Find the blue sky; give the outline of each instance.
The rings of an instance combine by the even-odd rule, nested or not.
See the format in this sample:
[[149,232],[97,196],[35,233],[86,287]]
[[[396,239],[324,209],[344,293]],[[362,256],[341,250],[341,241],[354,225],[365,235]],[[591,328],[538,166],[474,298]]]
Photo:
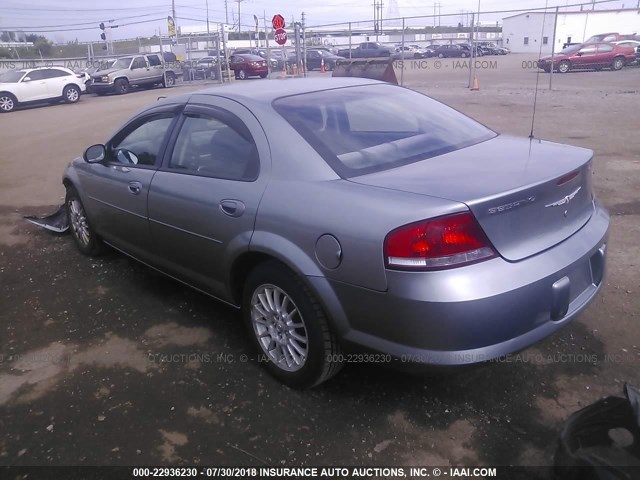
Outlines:
[[[31,0],[28,4],[19,0],[4,0],[0,14],[0,30],[22,30],[28,33],[40,33],[57,42],[64,42],[78,39],[82,41],[99,41],[98,23],[111,21],[121,27],[112,30],[114,39],[135,38],[139,36],[151,36],[160,29],[166,34],[166,17],[171,14],[171,0],[114,0],[110,2],[88,2],[84,0]],[[373,0],[327,0],[323,2],[304,0],[300,1],[276,0],[242,0],[240,4],[241,20],[244,29],[253,28],[254,22],[253,15],[270,17],[279,12],[290,22],[293,17],[300,21],[301,12],[305,12],[308,25],[369,20],[373,18]],[[440,8],[435,10],[442,15],[439,23],[455,25],[460,21],[465,22],[467,17],[465,12],[478,11],[478,0],[427,1],[415,0],[383,0],[382,20],[395,12],[401,16],[434,15],[434,3],[440,3]],[[207,11],[207,0],[175,0],[178,26],[206,25]],[[527,9],[545,6],[546,0],[481,0],[481,11]],[[208,0],[209,22],[225,22],[225,0]],[[595,5],[597,9],[628,7],[636,7],[636,0],[621,1]],[[227,10],[230,24],[238,21],[238,0],[227,0]],[[581,0],[548,0],[549,6],[580,3]],[[510,14],[484,14],[480,20],[495,21]],[[412,21],[412,24],[432,24],[433,20]]]

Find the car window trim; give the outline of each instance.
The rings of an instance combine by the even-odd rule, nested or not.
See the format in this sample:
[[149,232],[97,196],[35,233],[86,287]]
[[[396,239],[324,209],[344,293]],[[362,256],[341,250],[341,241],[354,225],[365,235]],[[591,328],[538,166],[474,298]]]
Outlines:
[[158,115],[169,113],[173,114],[174,116],[164,137],[158,152],[155,163],[151,165],[125,164],[107,159],[105,164],[109,166],[125,166],[128,168],[134,168],[152,170],[158,170],[162,164],[165,151],[167,147],[168,141],[172,134],[177,122],[181,117],[180,113],[184,108],[184,104],[175,104],[156,108],[144,112],[131,119],[128,123],[109,139],[105,145],[108,152],[111,150],[113,141],[121,135],[124,134],[125,137],[144,123],[146,119]]
[[[260,176],[261,164],[259,150],[256,141],[249,128],[238,116],[223,108],[210,105],[188,104],[179,115],[179,119],[174,126],[165,149],[159,171],[210,178],[220,180],[250,183],[257,181]],[[251,141],[256,149],[258,166],[255,178],[249,179],[244,179],[228,178],[200,172],[192,172],[177,168],[173,168],[169,166],[170,161],[177,142],[178,137],[187,118],[190,114],[195,115],[204,115],[220,121],[224,123],[235,130],[244,138]],[[234,124],[240,124],[246,132],[240,132],[238,129],[234,128]],[[249,134],[249,139],[244,135]]]

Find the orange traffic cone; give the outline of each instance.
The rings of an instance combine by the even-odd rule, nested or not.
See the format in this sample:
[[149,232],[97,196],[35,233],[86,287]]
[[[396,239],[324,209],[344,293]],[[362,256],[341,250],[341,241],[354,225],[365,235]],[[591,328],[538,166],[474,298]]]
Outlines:
[[473,91],[480,91],[478,79],[476,75],[474,75],[474,76],[471,89]]
[[298,73],[298,69],[296,64],[293,64],[292,67],[292,75],[296,76]]
[[325,73],[326,71],[324,60],[322,57],[321,61],[320,70],[321,73]]

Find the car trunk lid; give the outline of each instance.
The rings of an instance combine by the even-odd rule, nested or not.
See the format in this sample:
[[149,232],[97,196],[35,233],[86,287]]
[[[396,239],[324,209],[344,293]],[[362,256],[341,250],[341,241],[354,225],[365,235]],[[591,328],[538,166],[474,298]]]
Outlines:
[[556,245],[580,229],[589,219],[593,212],[592,180],[591,161],[593,154],[591,150],[532,139],[519,138],[501,135],[487,141],[443,155],[393,169],[349,179],[357,183],[449,199],[466,204],[475,216],[490,240],[501,256],[510,261],[520,260]]

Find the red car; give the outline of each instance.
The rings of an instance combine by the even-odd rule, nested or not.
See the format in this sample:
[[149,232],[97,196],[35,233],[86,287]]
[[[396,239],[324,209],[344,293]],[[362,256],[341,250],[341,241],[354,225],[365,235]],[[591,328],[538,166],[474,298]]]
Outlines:
[[[553,69],[561,73],[565,73],[573,69],[591,69],[600,70],[603,68],[610,68],[613,70],[619,70],[626,64],[635,61],[635,53],[633,48],[607,43],[586,43],[584,44],[570,46],[562,50],[553,57]],[[537,66],[547,72],[551,71],[552,56],[547,56],[539,59]]]
[[247,54],[234,54],[229,58],[230,68],[235,72],[235,78],[238,79],[244,80],[251,76],[258,76],[262,78],[266,78],[268,74],[268,68],[266,60],[257,55]]

